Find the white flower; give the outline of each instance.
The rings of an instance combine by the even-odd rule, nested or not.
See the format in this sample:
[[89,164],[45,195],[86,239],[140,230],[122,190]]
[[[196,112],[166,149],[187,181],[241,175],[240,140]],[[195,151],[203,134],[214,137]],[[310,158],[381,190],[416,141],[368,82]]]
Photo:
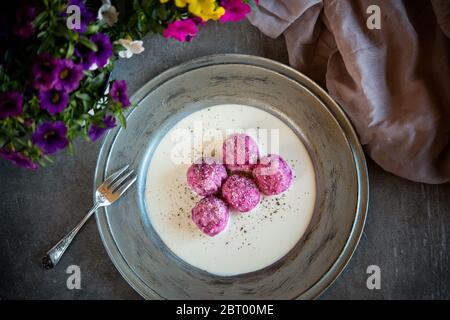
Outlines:
[[90,71],[97,70],[99,67],[102,68],[108,65],[110,61],[110,59],[108,59],[106,63],[102,66],[98,66],[97,63],[94,62],[89,68]]
[[103,4],[102,5],[99,9],[98,11],[97,20],[101,21],[104,20],[108,25],[109,26],[113,26],[118,20],[118,16],[119,14],[114,6],[112,5],[111,4],[110,0],[102,0]]
[[135,54],[139,54],[145,50],[143,46],[143,41],[135,40],[135,41],[124,39],[119,39],[119,40],[115,42],[123,46],[126,49],[119,52],[119,56],[122,58],[130,58]]
[[97,70],[98,69],[98,65],[95,63],[93,63],[89,68],[90,71]]

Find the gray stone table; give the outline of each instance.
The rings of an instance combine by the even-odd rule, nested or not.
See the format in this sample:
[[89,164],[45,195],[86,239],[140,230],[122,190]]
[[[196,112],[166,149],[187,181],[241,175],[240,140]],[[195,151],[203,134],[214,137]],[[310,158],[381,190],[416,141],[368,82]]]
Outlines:
[[[78,141],[75,145],[75,155],[71,156],[64,152],[57,155],[54,163],[47,168],[36,172],[23,171],[0,161],[0,299],[140,299],[139,295],[130,288],[114,267],[101,243],[94,218],[89,221],[57,267],[49,271],[41,270],[40,259],[44,251],[69,230],[84,214],[91,204],[94,169],[101,142],[93,143]],[[365,229],[360,243],[346,270],[321,298],[326,299],[450,299],[450,185],[424,185],[407,181],[385,172],[369,160],[370,184],[371,188],[369,213]],[[262,56],[287,63],[287,55],[283,39],[272,40],[264,36],[247,22],[226,25],[212,24],[204,28],[194,42],[182,44],[153,35],[145,37],[145,53],[128,60],[120,61],[114,71],[114,77],[127,80],[130,92],[134,92],[154,76],[171,67],[196,57],[217,53],[242,53]],[[66,286],[66,268],[73,263],[81,268],[81,290],[68,290]],[[381,269],[381,289],[371,291],[366,288],[367,270],[368,265],[378,265]]]

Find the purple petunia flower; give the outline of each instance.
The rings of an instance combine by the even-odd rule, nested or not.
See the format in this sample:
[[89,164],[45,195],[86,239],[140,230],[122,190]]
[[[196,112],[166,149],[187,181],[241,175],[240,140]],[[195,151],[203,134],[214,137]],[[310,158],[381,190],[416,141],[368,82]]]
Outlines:
[[222,0],[221,4],[224,8],[225,10],[225,14],[221,17],[219,21],[222,23],[229,22],[235,22],[243,20],[246,16],[251,10],[251,8],[249,4],[245,3],[241,0]]
[[79,28],[74,28],[73,30],[79,33],[84,33],[86,30],[88,25],[95,20],[95,14],[89,10],[88,9],[85,3],[85,1],[81,0],[70,0],[68,4],[69,5],[75,5],[79,7],[80,11],[80,24]]
[[102,68],[108,63],[108,59],[112,56],[112,45],[107,35],[100,33],[98,33],[89,38],[91,41],[96,44],[98,50],[95,52],[90,49],[82,44],[77,44],[75,48],[75,54],[80,60],[80,64],[84,70]]
[[47,91],[43,91],[39,92],[39,100],[41,109],[47,110],[51,115],[54,115],[62,112],[67,107],[69,99],[68,93],[64,90],[51,89]]
[[125,80],[116,80],[111,84],[111,89],[109,93],[112,98],[115,102],[121,103],[123,108],[125,108],[131,105],[131,104],[128,97],[127,90],[127,86]]
[[22,38],[28,38],[32,35],[34,31],[33,26],[33,22],[37,15],[37,11],[36,7],[30,4],[29,1],[26,1],[21,3],[21,4],[16,12],[16,22],[13,28],[14,34]]
[[55,59],[49,53],[44,53],[37,56],[31,68],[33,87],[39,90],[48,90],[52,88],[62,67],[61,60]]
[[0,120],[2,120],[12,116],[17,116],[21,114],[23,109],[23,99],[21,93],[17,91],[9,91],[5,92],[0,92]]
[[0,157],[4,158],[4,159],[9,161],[13,164],[19,167],[35,170],[38,168],[38,165],[36,164],[30,159],[24,155],[22,153],[6,149],[7,148],[3,148],[1,149],[0,150]]
[[108,59],[112,56],[112,45],[108,36],[102,33],[98,33],[90,37],[90,40],[98,47],[96,52],[92,51],[89,53],[90,57],[89,60],[94,62],[98,68],[102,68],[108,63]]
[[40,148],[44,154],[50,154],[54,153],[60,149],[64,149],[68,145],[67,132],[67,128],[63,121],[58,121],[54,122],[44,122],[38,126],[35,132],[33,133],[32,138],[33,143],[40,147]]
[[93,142],[97,140],[105,133],[107,129],[114,128],[116,125],[116,119],[112,116],[107,116],[103,119],[104,124],[104,128],[98,125],[93,124],[90,128],[89,127],[88,134],[90,138]]
[[82,44],[78,43],[75,47],[75,52],[74,50],[75,55],[79,60],[78,64],[82,67],[83,70],[88,70],[96,61],[95,55],[91,55],[92,51],[89,48]]
[[54,88],[60,90],[64,90],[70,92],[78,88],[80,80],[83,78],[83,71],[81,66],[76,64],[70,59],[62,59],[61,62],[62,66],[55,81]]
[[110,129],[115,127],[116,125],[116,118],[114,116],[110,115],[106,116],[105,116],[103,120],[106,127],[106,128]]

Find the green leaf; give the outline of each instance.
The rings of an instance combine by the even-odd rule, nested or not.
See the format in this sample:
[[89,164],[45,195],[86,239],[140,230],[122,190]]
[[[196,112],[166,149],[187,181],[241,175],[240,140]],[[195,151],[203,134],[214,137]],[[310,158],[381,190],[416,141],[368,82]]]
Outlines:
[[167,11],[163,5],[161,5],[157,7],[158,14],[160,19],[165,20],[167,19],[170,13],[171,12]]
[[72,37],[71,33],[74,32],[69,29],[68,29],[66,25],[62,25],[60,24],[58,25],[57,25],[54,31],[54,34],[58,37],[63,37],[67,39],[71,39]]
[[114,44],[113,45],[113,52],[117,53],[118,52],[126,50],[124,49],[126,48],[121,45],[117,43],[116,43]]
[[79,36],[78,32],[72,31],[70,33],[69,32],[70,40],[77,41],[78,41],[79,37]]
[[102,72],[103,73],[98,74],[94,79],[90,81],[90,87],[94,90],[98,90],[105,85],[106,78],[106,74]]
[[100,25],[94,24],[89,25],[86,29],[86,32],[84,33],[89,34],[93,34],[98,32],[100,28]]
[[36,26],[39,27],[44,21],[48,16],[48,12],[46,11],[44,11],[40,13],[35,19],[33,23],[35,27]]
[[81,91],[77,91],[75,94],[76,97],[82,100],[86,101],[90,101],[91,99],[90,95],[86,93],[84,93]]
[[139,0],[133,0],[133,8],[136,12],[137,11],[141,10],[141,6],[140,5]]
[[53,163],[54,162],[52,158],[46,155],[44,155],[43,158],[50,163]]
[[72,142],[69,142],[68,147],[68,152],[70,155],[74,155],[74,150]]
[[118,114],[117,117],[121,125],[125,130],[126,128],[126,120],[121,110]]
[[146,10],[150,8],[155,2],[154,0],[142,0],[141,3],[143,9]]
[[98,49],[97,45],[88,39],[86,38],[80,38],[79,41],[81,44],[87,47],[93,51],[96,52],[98,51]]
[[7,138],[5,135],[0,135],[0,148],[2,148],[6,143],[8,139]]
[[137,29],[142,32],[144,32],[145,28],[146,28],[146,24],[147,20],[144,12],[142,11],[138,11],[137,25]]
[[38,32],[37,38],[47,37],[48,34],[46,30],[43,31],[42,30],[39,34]]
[[43,159],[39,158],[34,161],[37,162],[41,167],[45,168],[46,166],[46,164]]
[[68,58],[72,56],[74,52],[74,46],[73,42],[69,42],[69,44],[66,54],[66,58]]
[[74,122],[81,127],[85,125],[85,120],[75,120]]

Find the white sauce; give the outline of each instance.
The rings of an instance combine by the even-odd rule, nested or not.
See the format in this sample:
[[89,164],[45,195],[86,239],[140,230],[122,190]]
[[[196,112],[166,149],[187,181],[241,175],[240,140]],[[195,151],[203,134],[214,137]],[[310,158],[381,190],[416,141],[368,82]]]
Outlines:
[[[228,276],[252,272],[273,264],[289,252],[302,237],[310,221],[314,209],[316,194],[316,186],[314,169],[308,153],[300,139],[284,122],[267,112],[257,108],[239,105],[217,105],[191,114],[177,123],[160,141],[150,162],[146,185],[146,202],[150,220],[154,228],[162,240],[174,254],[191,265],[216,275]],[[190,146],[196,133],[182,134],[180,139],[179,129],[188,129],[199,128],[200,120],[203,132],[219,129],[224,135],[231,129],[242,129],[257,128],[270,130],[279,129],[279,153],[289,164],[293,172],[294,180],[289,190],[278,196],[262,196],[262,201],[255,209],[248,213],[240,213],[232,212],[227,229],[215,237],[210,237],[201,233],[191,220],[191,209],[200,198],[189,189],[186,182],[186,173],[189,163],[181,164],[173,162],[173,152],[183,146]],[[216,148],[215,158],[222,159],[222,138],[217,137],[212,141]],[[264,155],[272,150],[267,150],[267,144],[259,139],[260,153]],[[211,141],[202,144],[199,139],[194,139],[197,143],[196,151],[201,147],[206,148]],[[257,141],[256,132],[247,132]]]

